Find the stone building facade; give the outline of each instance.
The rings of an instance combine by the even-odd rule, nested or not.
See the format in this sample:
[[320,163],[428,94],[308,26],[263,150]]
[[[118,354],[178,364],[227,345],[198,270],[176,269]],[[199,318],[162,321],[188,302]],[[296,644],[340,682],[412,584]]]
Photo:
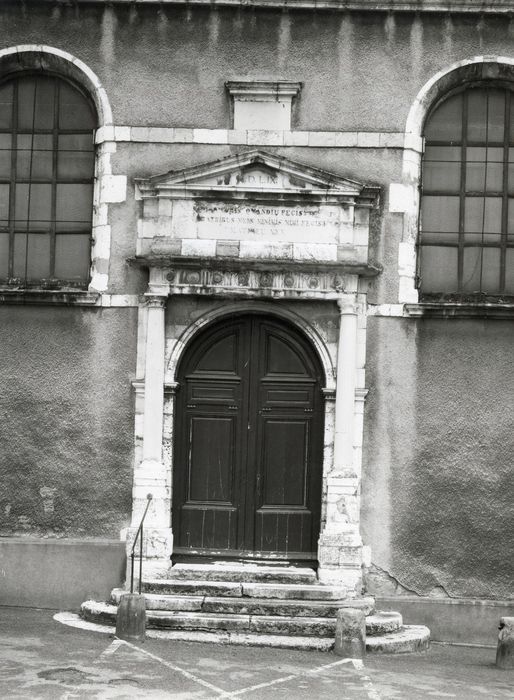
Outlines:
[[461,635],[470,641],[480,638],[479,628],[512,602],[512,359],[514,288],[510,169],[514,138],[510,123],[514,63],[511,20],[504,3],[366,3],[254,2],[251,6],[219,2],[49,2],[2,3],[0,31],[0,133],[6,158],[0,178],[2,399],[0,522],[5,576],[4,603],[72,607],[88,596],[100,597],[123,576],[124,555],[151,492],[144,565],[148,575],[165,576],[171,559],[217,557],[311,562],[323,582],[340,582],[352,596],[369,591],[432,623],[432,616],[470,622]]

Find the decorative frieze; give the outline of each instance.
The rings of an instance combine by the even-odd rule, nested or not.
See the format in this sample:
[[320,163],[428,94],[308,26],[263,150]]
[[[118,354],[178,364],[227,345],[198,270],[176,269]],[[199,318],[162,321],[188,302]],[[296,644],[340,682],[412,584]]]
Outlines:
[[236,269],[182,266],[171,263],[170,268],[152,269],[152,283],[162,287],[166,285],[170,294],[234,295],[238,296],[315,299],[338,299],[347,286],[347,275],[334,270],[313,269],[307,271],[275,269],[272,265],[267,269],[258,269],[247,267]]

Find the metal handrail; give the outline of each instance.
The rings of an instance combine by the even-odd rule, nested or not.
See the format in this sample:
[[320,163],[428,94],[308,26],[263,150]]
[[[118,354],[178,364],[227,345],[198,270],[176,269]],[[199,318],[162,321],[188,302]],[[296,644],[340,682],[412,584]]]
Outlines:
[[135,550],[139,535],[140,537],[139,570],[139,576],[138,591],[141,595],[142,581],[142,570],[143,548],[143,524],[151,501],[153,497],[152,494],[147,494],[147,503],[136,534],[130,555],[131,559],[131,573],[130,592],[133,593],[134,573],[134,566]]

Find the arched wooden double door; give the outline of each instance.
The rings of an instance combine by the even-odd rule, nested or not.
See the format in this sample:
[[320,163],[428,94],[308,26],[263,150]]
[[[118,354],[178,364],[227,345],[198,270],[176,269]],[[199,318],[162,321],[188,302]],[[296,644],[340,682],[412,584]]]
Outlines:
[[290,325],[263,315],[249,314],[224,320],[202,332],[193,340],[179,368],[179,388],[176,413],[173,491],[173,521],[176,555],[278,558],[292,560],[315,559],[319,532],[322,473],[323,421],[321,387],[322,369],[313,349],[305,337]]

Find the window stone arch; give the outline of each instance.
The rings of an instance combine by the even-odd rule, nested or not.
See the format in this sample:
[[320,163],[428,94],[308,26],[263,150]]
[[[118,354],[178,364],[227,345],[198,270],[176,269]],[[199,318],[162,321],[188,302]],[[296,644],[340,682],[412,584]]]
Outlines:
[[419,190],[421,179],[421,169],[423,150],[423,132],[426,120],[433,107],[445,96],[457,88],[472,83],[492,81],[503,81],[514,82],[514,58],[493,56],[478,56],[457,62],[443,69],[430,78],[422,87],[411,106],[406,120],[401,182],[391,184],[389,194],[389,211],[403,213],[403,228],[401,241],[399,245],[398,270],[399,274],[399,302],[410,304],[420,301],[416,286],[416,243],[418,234],[420,199]]
[[[96,144],[92,224],[91,272],[88,290],[91,293],[101,293],[108,290],[108,282],[111,232],[108,215],[109,207],[111,203],[124,201],[126,196],[126,175],[112,175],[111,156],[116,150],[114,139],[113,115],[107,94],[95,73],[83,62],[71,54],[51,46],[32,44],[27,44],[10,47],[0,50],[0,77],[15,77],[29,72],[33,73],[50,74],[67,78],[87,92],[94,104],[97,113],[98,127],[96,134]],[[111,132],[112,139],[108,140],[104,135]]]

